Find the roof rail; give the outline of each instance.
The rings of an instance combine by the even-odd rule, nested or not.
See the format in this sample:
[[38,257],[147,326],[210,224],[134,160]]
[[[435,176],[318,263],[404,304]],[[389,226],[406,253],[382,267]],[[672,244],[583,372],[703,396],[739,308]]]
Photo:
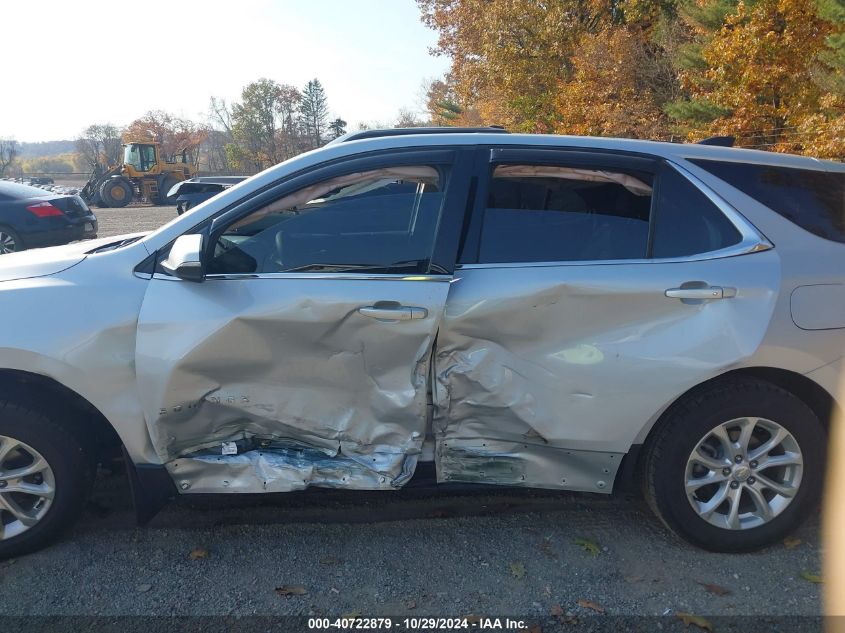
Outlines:
[[733,147],[736,140],[734,136],[712,136],[714,137],[709,137],[697,142],[697,144],[716,146],[727,147]]
[[505,134],[510,133],[501,126],[490,126],[486,127],[424,127],[402,128],[371,129],[348,133],[330,141],[327,145],[332,145],[345,142],[370,138],[424,134],[476,133],[500,133]]

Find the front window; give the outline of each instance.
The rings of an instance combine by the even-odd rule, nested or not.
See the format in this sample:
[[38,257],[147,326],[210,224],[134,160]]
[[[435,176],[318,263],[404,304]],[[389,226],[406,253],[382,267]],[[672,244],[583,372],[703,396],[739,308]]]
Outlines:
[[152,145],[131,144],[124,147],[124,164],[130,165],[139,171],[150,171],[156,162],[155,155],[155,147]]
[[283,196],[230,225],[216,240],[213,256],[208,267],[208,274],[311,272],[424,273],[428,271],[443,200],[444,172],[432,166],[398,166],[343,175],[316,183]]

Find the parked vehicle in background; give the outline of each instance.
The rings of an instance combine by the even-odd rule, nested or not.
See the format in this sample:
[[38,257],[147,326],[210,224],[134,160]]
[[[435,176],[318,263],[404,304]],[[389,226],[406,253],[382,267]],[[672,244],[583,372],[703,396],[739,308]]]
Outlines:
[[168,193],[169,198],[176,201],[177,216],[209,199],[224,190],[247,179],[243,176],[207,176],[193,178],[180,182],[173,186]]
[[97,166],[80,193],[85,202],[101,207],[124,207],[136,198],[143,198],[153,203],[162,205],[175,204],[175,199],[168,196],[168,192],[180,181],[191,178],[196,172],[196,167],[188,162],[187,150],[183,150],[178,156],[164,157],[160,143],[142,142],[132,142],[122,145],[124,150],[122,163],[108,168]]
[[636,482],[665,525],[696,546],[723,551],[751,550],[783,538],[816,508],[821,488],[828,432],[845,350],[845,165],[801,157],[721,147],[600,138],[510,135],[500,130],[446,129],[368,131],[282,163],[225,191],[153,233],[9,256],[0,267],[0,419],[0,557],[40,548],[71,523],[84,505],[95,463],[110,451],[124,451],[139,520],[148,520],[172,494],[285,492],[316,487],[391,491],[406,485],[421,462],[433,462],[438,481],[607,492]]
[[94,238],[97,234],[97,219],[82,199],[77,195],[56,194],[37,187],[6,181],[0,181],[0,254],[7,254],[35,247],[61,245],[78,240]]

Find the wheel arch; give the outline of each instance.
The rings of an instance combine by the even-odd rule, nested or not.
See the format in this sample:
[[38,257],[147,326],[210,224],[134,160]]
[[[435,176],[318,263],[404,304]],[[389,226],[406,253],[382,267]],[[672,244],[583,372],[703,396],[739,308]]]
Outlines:
[[842,413],[842,406],[824,387],[805,375],[780,368],[756,366],[732,370],[718,375],[694,386],[675,398],[657,417],[653,424],[640,437],[624,457],[617,472],[614,488],[629,490],[635,489],[640,477],[643,458],[647,452],[643,449],[679,403],[698,392],[709,388],[715,384],[750,378],[768,382],[794,395],[811,409],[823,424],[826,432],[829,431],[834,416]]
[[75,391],[48,376],[18,369],[0,369],[0,399],[13,401],[28,405],[49,415],[54,423],[61,426],[86,445],[91,451],[92,458],[98,462],[120,455],[123,444],[117,432],[103,414],[86,399]]

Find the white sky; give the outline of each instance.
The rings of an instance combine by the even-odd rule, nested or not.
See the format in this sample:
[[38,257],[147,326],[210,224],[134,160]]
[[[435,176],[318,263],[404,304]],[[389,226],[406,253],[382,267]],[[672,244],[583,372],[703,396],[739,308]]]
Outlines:
[[437,37],[421,23],[414,0],[142,0],[138,2],[108,0],[3,0],[0,10],[4,56],[0,66],[0,136],[28,142],[75,138],[87,124],[100,123],[127,124],[150,109],[161,109],[189,118],[204,121],[210,95],[236,100],[244,84],[262,77],[301,87],[314,76],[323,83],[333,116],[341,116],[353,130],[360,121],[392,122],[401,106],[420,111],[420,87],[424,79],[444,74],[449,61],[428,54]]

